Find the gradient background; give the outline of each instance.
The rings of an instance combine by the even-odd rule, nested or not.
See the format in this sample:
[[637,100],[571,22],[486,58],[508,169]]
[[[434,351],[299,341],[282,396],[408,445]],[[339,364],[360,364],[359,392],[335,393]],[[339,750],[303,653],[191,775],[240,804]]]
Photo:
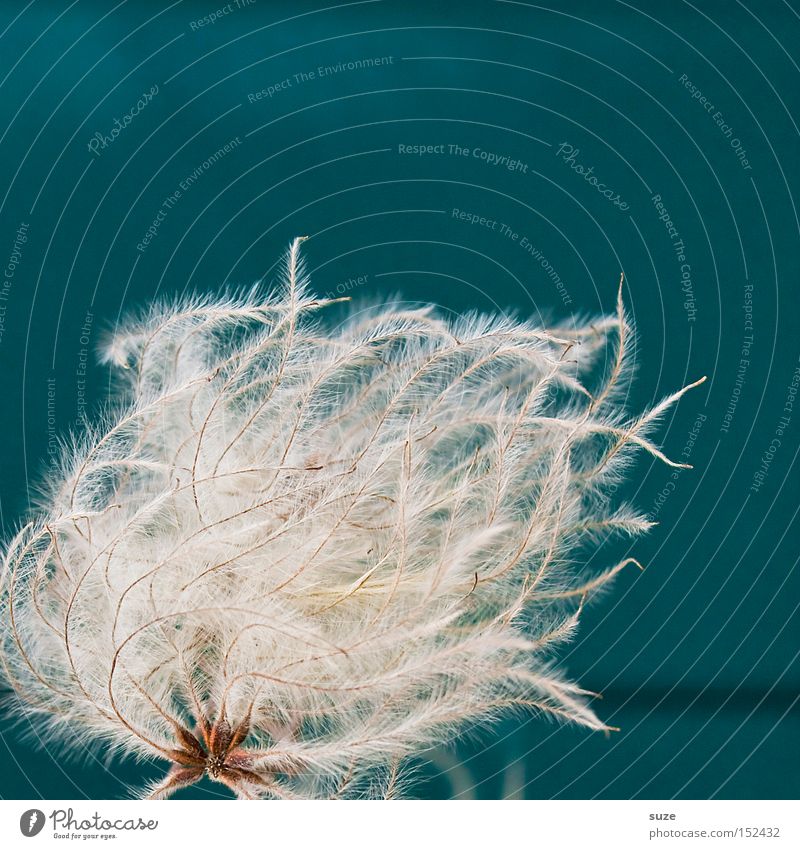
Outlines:
[[[499,309],[560,319],[612,311],[620,269],[628,276],[627,302],[638,328],[637,375],[629,396],[632,411],[706,373],[710,382],[686,396],[659,433],[669,455],[679,457],[689,445],[695,470],[680,473],[642,459],[625,493],[661,524],[630,549],[648,568],[623,572],[610,594],[587,610],[578,639],[563,655],[564,665],[586,688],[603,692],[599,715],[622,731],[609,737],[534,719],[465,735],[463,742],[422,764],[416,793],[422,797],[631,798],[798,798],[798,684],[798,400],[782,436],[777,432],[798,362],[798,152],[800,5],[796,2],[420,2],[385,0],[332,4],[256,0],[199,29],[191,24],[221,6],[202,2],[4,2],[0,11],[0,258],[19,260],[0,281],[1,516],[4,535],[14,530],[49,463],[48,449],[106,399],[107,376],[93,358],[100,333],[154,296],[269,279],[289,238],[310,233],[305,252],[317,290],[375,299],[396,292],[452,310]],[[65,756],[35,746],[35,729],[16,726],[0,716],[0,797],[110,798],[162,768]],[[400,154],[398,144],[454,144],[517,158],[528,167],[515,173],[471,156]],[[206,170],[171,209],[145,251],[137,248],[163,202],[204,161],[237,136],[240,144]],[[614,206],[556,155],[564,143],[630,206],[625,212]],[[86,146],[95,133],[105,134],[156,84],[159,93],[98,156]],[[653,203],[659,194],[684,242],[690,279],[684,287],[672,240]],[[294,76],[331,64],[391,56],[391,63],[299,81]],[[520,240],[453,218],[454,207],[507,223]],[[747,304],[753,307],[749,365],[740,366]],[[523,235],[545,256],[550,272],[519,245]],[[598,553],[598,567],[629,551],[623,544]],[[247,96],[287,79],[290,85],[253,103]],[[714,106],[709,112],[680,80],[684,74]],[[751,488],[771,443],[774,449],[761,487]],[[220,785],[204,785],[183,795],[219,796]],[[13,252],[21,224],[28,239]]]

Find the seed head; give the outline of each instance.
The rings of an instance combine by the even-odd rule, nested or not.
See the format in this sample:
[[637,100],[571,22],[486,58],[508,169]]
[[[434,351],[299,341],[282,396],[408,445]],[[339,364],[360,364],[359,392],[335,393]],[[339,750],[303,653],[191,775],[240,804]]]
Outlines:
[[281,286],[268,298],[257,288],[243,295],[158,305],[113,336],[104,357],[118,371],[118,408],[63,457],[63,469],[39,511],[6,548],[0,595],[0,663],[22,710],[59,740],[106,743],[125,753],[164,759],[172,764],[164,780],[144,792],[160,799],[208,774],[244,797],[396,796],[400,765],[424,747],[445,739],[468,720],[489,720],[513,709],[546,713],[598,730],[606,728],[586,702],[587,694],[551,666],[552,650],[575,633],[584,600],[630,561],[587,575],[585,543],[606,532],[641,533],[651,524],[627,506],[610,506],[608,493],[637,450],[671,463],[647,437],[648,430],[685,389],[631,420],[618,407],[630,335],[620,292],[616,316],[578,327],[548,329],[506,317],[440,318],[432,309],[386,304],[360,310],[335,328],[318,315],[330,303],[310,293],[296,239],[288,250]]

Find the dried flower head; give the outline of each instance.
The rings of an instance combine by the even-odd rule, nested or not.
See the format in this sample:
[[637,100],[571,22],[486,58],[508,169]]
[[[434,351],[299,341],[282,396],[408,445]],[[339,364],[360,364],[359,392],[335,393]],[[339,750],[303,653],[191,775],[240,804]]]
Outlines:
[[574,634],[583,600],[626,564],[589,576],[574,555],[576,546],[604,531],[637,534],[650,524],[627,507],[608,508],[607,490],[637,449],[673,464],[647,439],[647,431],[685,389],[630,421],[616,407],[630,334],[619,295],[618,315],[576,329],[545,330],[530,323],[475,315],[449,322],[430,310],[387,305],[358,313],[334,330],[314,317],[326,303],[309,293],[296,239],[289,249],[280,289],[267,299],[257,291],[220,300],[196,299],[158,308],[113,336],[104,357],[122,373],[121,409],[63,457],[63,472],[40,515],[22,528],[6,549],[0,602],[2,667],[24,711],[56,739],[95,740],[125,752],[170,761],[165,779],[144,792],[161,799],[207,774],[244,797],[320,797],[397,794],[399,766],[408,756],[444,738],[468,719],[489,719],[515,707],[545,712],[598,730],[606,727],[588,707],[585,692],[561,678],[548,661],[554,646]]

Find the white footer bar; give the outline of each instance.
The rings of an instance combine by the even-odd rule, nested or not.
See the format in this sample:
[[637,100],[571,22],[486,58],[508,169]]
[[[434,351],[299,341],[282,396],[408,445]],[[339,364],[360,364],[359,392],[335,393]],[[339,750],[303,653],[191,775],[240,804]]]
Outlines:
[[267,849],[321,849],[327,846],[348,849],[522,849],[583,849],[704,846],[723,847],[800,847],[800,803],[793,801],[634,801],[341,802],[111,801],[0,801],[0,847],[79,844],[131,846],[233,849],[247,840],[249,846]]

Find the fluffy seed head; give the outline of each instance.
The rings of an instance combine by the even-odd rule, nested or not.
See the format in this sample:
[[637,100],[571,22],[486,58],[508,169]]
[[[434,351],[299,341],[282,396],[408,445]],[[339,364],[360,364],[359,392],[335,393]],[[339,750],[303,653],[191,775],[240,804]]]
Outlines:
[[647,439],[647,431],[682,391],[637,418],[627,419],[617,407],[630,336],[620,294],[616,316],[579,327],[546,330],[529,322],[476,315],[450,321],[423,309],[389,304],[362,310],[334,328],[326,323],[305,278],[298,240],[291,244],[277,291],[159,306],[114,335],[104,357],[120,374],[118,410],[63,457],[63,472],[40,511],[7,546],[0,592],[0,661],[22,709],[57,739],[105,742],[127,753],[164,758],[173,764],[164,781],[145,792],[161,798],[207,774],[245,797],[387,796],[398,793],[398,768],[408,756],[444,738],[466,720],[486,720],[514,708],[545,712],[596,729],[605,729],[578,687],[563,679],[550,664],[552,649],[574,633],[584,599],[626,564],[588,575],[575,551],[602,532],[640,533],[650,524],[628,507],[610,506],[607,491],[639,450],[671,462]]

